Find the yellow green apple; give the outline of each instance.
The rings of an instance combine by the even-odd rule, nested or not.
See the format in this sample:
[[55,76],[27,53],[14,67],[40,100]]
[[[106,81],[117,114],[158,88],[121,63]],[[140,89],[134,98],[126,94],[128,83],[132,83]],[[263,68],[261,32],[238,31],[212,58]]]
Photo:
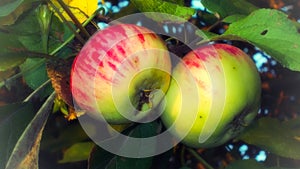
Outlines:
[[[242,131],[245,127],[249,125],[259,111],[261,95],[261,83],[259,74],[254,63],[248,55],[238,48],[227,44],[210,44],[199,48],[192,51],[183,57],[181,63],[176,66],[172,73],[172,78],[170,86],[166,96],[165,108],[161,118],[166,128],[171,129],[170,132],[188,146],[198,148],[204,148],[218,146],[228,141],[233,138]],[[183,104],[183,102],[190,102],[190,104]],[[192,84],[195,84],[194,87],[188,87]],[[190,74],[191,78],[187,75]]]

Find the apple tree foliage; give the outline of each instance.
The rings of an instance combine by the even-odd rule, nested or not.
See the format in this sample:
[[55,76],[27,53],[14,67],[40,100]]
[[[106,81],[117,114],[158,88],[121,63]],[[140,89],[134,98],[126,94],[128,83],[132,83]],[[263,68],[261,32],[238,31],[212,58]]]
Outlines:
[[[295,0],[284,0],[280,1],[266,0],[201,0],[205,9],[191,8],[191,1],[175,0],[131,0],[128,5],[118,12],[114,12],[109,8],[101,8],[97,10],[97,1],[86,1],[76,0],[72,1],[52,0],[43,1],[37,0],[2,0],[0,4],[0,149],[0,169],[41,168],[83,168],[94,169],[107,168],[112,169],[121,168],[139,169],[160,168],[222,168],[231,169],[244,168],[284,169],[300,168],[300,139],[299,98],[300,94],[297,90],[300,82],[300,22],[300,16],[296,13],[300,8],[299,2]],[[137,12],[158,12],[171,14],[188,20],[200,28],[209,37],[198,43],[206,43],[210,41],[218,41],[227,42],[247,50],[249,55],[260,53],[267,59],[261,72],[263,94],[261,111],[256,120],[238,137],[226,144],[215,148],[195,150],[180,144],[176,146],[171,150],[155,157],[136,159],[117,156],[102,149],[93,143],[82,129],[64,97],[56,97],[55,92],[61,96],[69,90],[63,87],[69,77],[64,73],[70,70],[59,69],[59,61],[74,57],[89,37],[98,29],[97,22],[105,22]],[[162,127],[158,120],[147,124],[141,124],[126,128],[123,132],[132,137],[147,137],[155,135]],[[263,162],[255,162],[255,153],[261,150],[267,152],[267,160]],[[246,144],[249,148],[248,153],[249,161],[239,152],[239,147]],[[158,24],[177,22],[164,18],[159,18],[155,20]],[[49,73],[49,64],[54,67],[55,73]],[[119,1],[108,1],[113,5],[117,5]],[[122,126],[115,126],[118,130],[123,131]]]

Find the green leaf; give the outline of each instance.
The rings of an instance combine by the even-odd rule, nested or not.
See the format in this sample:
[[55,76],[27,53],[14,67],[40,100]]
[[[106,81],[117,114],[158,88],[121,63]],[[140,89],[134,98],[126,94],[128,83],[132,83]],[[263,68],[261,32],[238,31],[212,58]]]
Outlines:
[[[224,169],[288,169],[288,168],[280,167],[267,167],[262,163],[260,163],[252,159],[250,160],[239,160],[232,163]],[[289,169],[293,169],[291,168],[289,168]]]
[[245,0],[201,0],[201,3],[207,8],[211,11],[218,13],[221,17],[221,18],[225,18],[227,16],[239,14],[243,15],[247,15],[254,11],[258,9],[258,7],[257,7]]
[[54,98],[56,97],[56,93],[55,95],[54,91],[44,103],[32,120],[27,126],[21,136],[18,140],[12,152],[6,165],[6,169],[28,169],[26,168],[34,169],[38,169],[38,159],[40,143],[42,137],[42,133],[47,120],[52,108]]
[[89,155],[94,145],[94,143],[92,142],[83,142],[81,143],[77,143],[73,145],[65,151],[63,155],[63,159],[58,162],[60,163],[64,163],[75,162],[87,160],[89,157]]
[[167,2],[174,3],[179,5],[184,6],[184,0],[164,0]]
[[[153,157],[143,158],[128,158],[124,157],[116,156],[110,162],[106,167],[108,168],[106,169],[148,169],[152,166]],[[145,138],[154,136],[158,134],[157,132],[160,128],[161,127],[156,121],[150,123],[140,124],[133,129],[129,134],[130,137],[139,138]],[[139,148],[135,149],[135,150],[137,154],[141,151],[154,151],[156,147],[146,146],[141,144]],[[131,147],[127,147],[123,146],[122,148],[121,146],[121,150],[128,151],[126,149]],[[155,143],[152,145],[155,146]]]
[[145,158],[129,158],[117,156],[109,152],[108,152],[97,146],[96,146],[92,152],[89,161],[88,169],[101,169],[105,167],[107,169],[147,169],[151,167],[153,157]]
[[252,13],[244,19],[238,21],[231,24],[226,32],[220,37],[224,36],[224,39],[227,35],[232,36],[236,36],[245,40],[253,44],[270,55],[284,66],[292,70],[300,71],[300,35],[297,30],[292,21],[288,19],[286,14],[277,10],[267,9],[261,9]]
[[25,61],[26,57],[22,52],[25,48],[24,47],[17,38],[17,37],[11,34],[4,33],[0,31],[0,71],[4,71],[16,66],[17,66]]
[[25,103],[16,103],[11,105],[1,106],[0,109],[0,136],[1,134],[0,141],[0,147],[1,151],[0,156],[0,168],[5,168],[5,164],[6,164],[18,140],[22,134],[24,130],[34,116],[34,110],[33,105],[30,101]]
[[32,88],[32,89],[36,89],[45,82],[49,79],[47,73],[46,69],[45,60],[44,59],[32,58],[28,58],[21,66],[20,64],[21,71],[24,72],[24,78],[28,86]]
[[[195,9],[179,5],[174,3],[168,2],[161,0],[146,0],[148,1],[140,0],[132,0],[131,3],[133,3],[139,11],[144,12],[156,12],[169,14],[182,18],[186,20],[188,19],[196,12]],[[166,15],[158,15],[152,14],[154,15],[147,14],[147,16],[156,21],[160,22],[169,21],[171,20],[175,22],[183,22],[179,20],[175,20],[171,18]]]
[[300,142],[299,138],[300,134],[297,130],[290,127],[288,123],[283,123],[277,120],[272,118],[266,117],[267,118],[262,118],[255,122],[250,125],[238,138],[244,141],[249,144],[255,145],[264,149],[279,156],[295,159],[300,159]]
[[42,37],[49,36],[48,45],[48,50],[51,51],[58,47],[62,42],[64,37],[64,33],[65,31],[64,26],[60,20],[54,15],[52,15],[51,19],[50,28],[50,32],[44,32],[40,26],[37,15],[38,13],[33,10],[31,11],[30,11],[24,15],[22,20],[19,20],[14,24],[10,26],[6,26],[5,29],[8,30],[14,34],[18,35],[18,39],[26,49],[32,52],[37,52],[44,53],[44,48],[42,43]]
[[222,20],[222,22],[229,23],[237,22],[238,21],[246,17],[246,15],[235,14],[237,15],[232,15],[228,16]]
[[6,118],[7,117],[12,113],[10,112],[13,112],[16,108],[17,107],[23,106],[22,105],[22,103],[13,103],[15,104],[11,104],[0,107],[0,125]]
[[[89,159],[89,165],[88,169],[101,169],[105,167],[107,169],[147,169],[151,167],[152,165],[153,157],[145,158],[129,158],[117,156],[109,152],[108,152],[97,146],[93,149],[93,150]],[[138,138],[145,138],[157,135],[158,130],[162,127],[156,122],[153,122],[145,124],[140,124],[134,128],[130,131],[128,136]],[[152,147],[145,147],[145,145],[141,145],[141,150],[142,149],[146,150],[147,149],[155,149]],[[139,149],[136,149],[137,153],[138,153]],[[127,133],[127,130],[123,131]],[[121,149],[124,148],[123,146]]]
[[[134,128],[134,129],[129,132],[129,136],[132,137],[136,138],[145,138],[154,136],[158,134],[157,132],[160,128],[160,125],[156,122],[154,120],[154,122],[142,124],[140,124]],[[136,156],[138,156],[142,150],[144,152],[146,151],[151,154],[156,148],[156,143],[151,144],[153,145],[144,146],[143,143],[142,139],[141,140],[135,150]],[[128,146],[126,146],[125,141],[124,146],[122,146],[120,151],[128,152],[132,151],[132,147]],[[137,142],[136,144],[138,144]]]

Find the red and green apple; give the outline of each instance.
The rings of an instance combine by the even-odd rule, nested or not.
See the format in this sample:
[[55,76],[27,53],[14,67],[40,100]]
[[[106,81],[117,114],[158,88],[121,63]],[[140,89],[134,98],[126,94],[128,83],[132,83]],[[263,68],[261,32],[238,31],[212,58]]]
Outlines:
[[148,115],[150,111],[158,105],[164,94],[167,90],[169,86],[170,80],[171,62],[169,54],[163,40],[157,35],[147,28],[131,24],[118,24],[106,28],[95,33],[87,42],[74,60],[71,76],[71,88],[74,99],[79,108],[91,114],[100,114],[109,124],[119,124],[128,123],[132,121],[139,121]]
[[[182,64],[176,65],[172,73],[172,78],[169,90],[166,95],[166,102],[165,109],[161,117],[164,124],[167,128],[173,128],[169,131],[179,138],[182,138],[183,143],[191,147],[212,147],[220,145],[233,138],[242,131],[245,126],[249,125],[259,111],[261,92],[261,83],[259,74],[255,65],[248,55],[238,48],[227,44],[210,44],[193,50],[182,58]],[[194,105],[183,104],[181,103],[188,100],[191,104],[197,99],[198,104],[196,110]],[[192,84],[196,84],[195,87],[188,87]],[[188,78],[187,74],[191,74],[192,78]],[[194,96],[197,92],[198,98]],[[194,97],[186,97],[190,95]],[[185,84],[180,86],[179,84]]]

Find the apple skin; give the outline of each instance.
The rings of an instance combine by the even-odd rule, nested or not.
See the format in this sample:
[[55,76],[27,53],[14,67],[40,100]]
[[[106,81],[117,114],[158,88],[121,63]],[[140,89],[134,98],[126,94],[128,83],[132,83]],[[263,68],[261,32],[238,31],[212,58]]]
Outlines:
[[[167,129],[173,126],[173,130],[169,131],[181,140],[182,143],[188,146],[196,148],[208,148],[218,146],[237,136],[255,117],[259,110],[261,94],[261,83],[259,74],[255,65],[248,55],[238,48],[227,44],[211,44],[196,49],[184,56],[182,60],[182,65],[176,65],[172,73],[172,78],[170,86],[166,96],[167,103],[161,118]],[[196,111],[191,110],[193,106],[181,104],[182,92],[189,92],[184,95],[191,95],[198,93],[198,102]],[[184,81],[185,87],[193,81],[196,83],[197,89],[186,90],[182,91],[178,83]],[[194,122],[190,121],[183,117],[191,117],[194,112]],[[192,75],[192,79],[187,78],[186,70]],[[205,140],[199,141],[201,134],[207,138]],[[191,102],[197,98],[189,97]],[[185,115],[178,118],[180,113]],[[222,109],[214,109],[218,107]],[[189,133],[182,133],[186,131]],[[189,130],[186,129],[190,126]]]
[[[128,123],[142,119],[150,112],[150,110],[158,105],[163,96],[160,92],[153,92],[159,90],[165,93],[169,87],[170,79],[171,63],[169,54],[163,41],[153,32],[147,28],[130,24],[118,24],[106,28],[95,33],[84,46],[74,60],[71,75],[71,89],[74,100],[79,108],[91,114],[101,114],[108,123],[113,124],[121,124]],[[148,99],[145,95],[150,95]]]

